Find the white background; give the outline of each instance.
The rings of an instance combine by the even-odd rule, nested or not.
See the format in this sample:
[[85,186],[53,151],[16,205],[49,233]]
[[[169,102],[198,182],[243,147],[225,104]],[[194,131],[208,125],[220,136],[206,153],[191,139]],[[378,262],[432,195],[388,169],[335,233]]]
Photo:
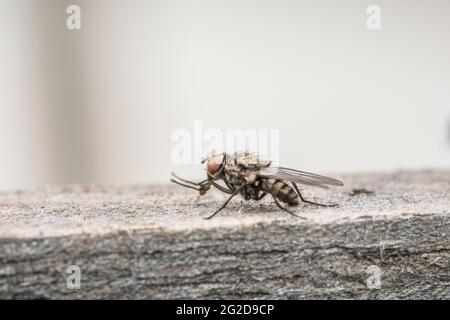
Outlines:
[[[449,167],[450,161],[449,125],[450,121],[450,1],[341,1],[171,0],[145,1],[97,0],[93,1],[31,0],[0,0],[0,189],[28,188],[39,185],[69,183],[139,183],[167,181],[169,171],[173,169],[192,177],[202,177],[203,173],[198,166],[176,166],[171,163],[171,133],[178,128],[192,129],[194,120],[201,120],[206,128],[280,128],[280,161],[286,165],[310,171],[337,172]],[[72,4],[80,5],[82,12],[82,31],[69,31],[66,27],[66,8]],[[382,30],[368,30],[366,8],[373,4],[380,6],[382,13]]]

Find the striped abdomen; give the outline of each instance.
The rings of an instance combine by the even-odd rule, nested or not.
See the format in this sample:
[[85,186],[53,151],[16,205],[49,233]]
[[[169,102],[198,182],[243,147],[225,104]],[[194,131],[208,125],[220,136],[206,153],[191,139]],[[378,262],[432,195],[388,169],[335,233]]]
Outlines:
[[285,181],[277,179],[270,178],[264,180],[262,186],[263,191],[271,194],[281,201],[289,205],[299,205],[299,198],[295,190]]

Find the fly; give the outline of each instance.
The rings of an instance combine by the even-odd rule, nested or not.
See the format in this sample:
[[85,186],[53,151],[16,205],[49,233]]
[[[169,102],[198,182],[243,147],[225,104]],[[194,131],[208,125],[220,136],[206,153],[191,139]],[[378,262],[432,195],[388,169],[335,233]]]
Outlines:
[[[263,159],[256,155],[248,152],[237,152],[233,154],[222,153],[213,155],[203,160],[202,163],[207,163],[207,178],[199,182],[193,182],[179,177],[173,173],[171,181],[185,187],[197,190],[200,195],[204,195],[212,186],[221,191],[230,195],[228,199],[212,214],[205,219],[210,219],[216,215],[225,208],[232,198],[239,194],[246,200],[254,200],[259,201],[269,194],[280,209],[296,217],[303,218],[297,215],[287,208],[283,207],[281,203],[285,204],[289,207],[297,206],[301,202],[312,204],[325,207],[333,207],[338,204],[322,204],[310,201],[305,199],[300,192],[297,184],[326,188],[330,186],[344,186],[341,181],[328,177],[316,174],[283,167],[275,167],[271,166],[271,162]],[[220,181],[224,182],[225,186],[218,183]]]

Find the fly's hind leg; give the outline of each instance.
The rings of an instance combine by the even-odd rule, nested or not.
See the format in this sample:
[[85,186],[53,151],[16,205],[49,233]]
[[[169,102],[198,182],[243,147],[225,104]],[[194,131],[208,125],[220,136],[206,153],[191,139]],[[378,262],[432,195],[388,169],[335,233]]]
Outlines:
[[302,202],[307,203],[324,207],[334,207],[338,205],[337,203],[333,204],[322,204],[314,202],[304,199],[297,186],[295,183],[292,183],[298,195]]
[[303,219],[307,219],[306,218],[299,216],[289,210],[281,205],[278,199],[273,195],[272,196],[277,206],[278,207],[284,211],[288,213],[293,216]]

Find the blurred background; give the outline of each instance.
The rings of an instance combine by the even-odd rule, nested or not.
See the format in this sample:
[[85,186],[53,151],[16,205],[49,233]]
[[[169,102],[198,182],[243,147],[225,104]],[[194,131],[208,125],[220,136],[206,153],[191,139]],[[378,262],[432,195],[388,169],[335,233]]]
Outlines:
[[[352,172],[450,167],[450,1],[412,1],[318,0],[314,1],[262,0],[104,0],[86,1],[44,0],[0,0],[0,191],[50,184],[82,183],[123,184],[167,181],[169,172],[174,169],[194,178],[204,176],[194,165],[176,166],[171,162],[172,132],[179,128],[192,129],[195,119],[211,128],[278,128],[280,132],[280,160],[282,164],[310,171],[325,172]],[[374,4],[381,8],[381,30],[368,30],[366,8]],[[77,4],[81,10],[81,30],[68,30],[66,8]]]

